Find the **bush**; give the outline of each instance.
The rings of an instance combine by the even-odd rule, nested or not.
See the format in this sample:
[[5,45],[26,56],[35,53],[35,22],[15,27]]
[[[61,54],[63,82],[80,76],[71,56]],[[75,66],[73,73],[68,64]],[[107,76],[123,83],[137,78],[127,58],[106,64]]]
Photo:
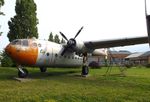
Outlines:
[[89,63],[89,67],[94,68],[100,68],[100,66],[98,62],[94,61],[93,61]]
[[4,50],[2,54],[1,65],[3,67],[15,67],[16,65],[12,60],[5,52]]
[[150,64],[146,64],[145,66],[146,68],[150,68]]
[[134,66],[131,64],[125,64],[125,67],[130,68]]

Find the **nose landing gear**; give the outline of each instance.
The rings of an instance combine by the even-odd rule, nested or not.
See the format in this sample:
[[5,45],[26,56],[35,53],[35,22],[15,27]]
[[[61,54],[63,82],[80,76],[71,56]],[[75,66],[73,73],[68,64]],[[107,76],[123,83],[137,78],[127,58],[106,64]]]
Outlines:
[[40,71],[42,72],[46,72],[47,70],[47,68],[45,67],[40,67]]
[[87,61],[87,53],[84,53],[83,56],[83,60],[82,71],[81,75],[84,77],[86,77],[88,74],[89,73],[89,69]]
[[23,66],[18,66],[18,77],[21,78],[26,78],[28,75],[28,70],[22,67]]

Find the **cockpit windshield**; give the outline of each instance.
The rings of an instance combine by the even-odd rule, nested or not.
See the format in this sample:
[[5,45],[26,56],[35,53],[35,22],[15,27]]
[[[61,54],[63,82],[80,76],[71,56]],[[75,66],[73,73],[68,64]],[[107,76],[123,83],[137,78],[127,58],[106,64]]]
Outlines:
[[24,46],[28,46],[28,40],[22,40],[22,45]]
[[14,45],[18,45],[27,46],[30,44],[28,44],[28,40],[24,39],[26,40],[22,40],[18,39],[11,42],[13,43],[10,44]]
[[14,42],[13,40],[11,44],[14,45],[21,45],[21,40],[14,40]]

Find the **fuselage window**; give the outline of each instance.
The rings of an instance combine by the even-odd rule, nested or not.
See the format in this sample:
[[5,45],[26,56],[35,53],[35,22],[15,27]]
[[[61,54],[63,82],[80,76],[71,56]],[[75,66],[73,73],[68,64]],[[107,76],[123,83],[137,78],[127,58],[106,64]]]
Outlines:
[[22,45],[24,46],[28,46],[28,40],[22,40]]
[[39,42],[38,46],[41,47],[41,44]]
[[48,53],[45,55],[49,56],[49,53]]
[[59,56],[57,55],[59,54],[55,54],[55,57]]

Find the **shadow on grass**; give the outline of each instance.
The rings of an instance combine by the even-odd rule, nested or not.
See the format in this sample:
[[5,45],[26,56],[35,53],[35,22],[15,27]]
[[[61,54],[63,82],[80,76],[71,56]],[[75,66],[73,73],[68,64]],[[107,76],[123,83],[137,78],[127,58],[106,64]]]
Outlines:
[[54,71],[52,72],[44,72],[46,73],[39,72],[35,72],[29,73],[28,79],[29,78],[37,79],[44,78],[52,77],[65,76],[72,75],[76,73],[79,73],[81,71],[62,71],[64,72],[60,71]]
[[109,76],[122,77],[126,77],[126,74],[105,74],[101,76]]
[[8,80],[13,80],[14,77],[17,77],[17,75],[7,74],[2,74],[1,76],[0,74],[0,79],[1,81]]
[[[28,78],[37,79],[41,79],[42,77],[42,79],[50,77],[64,76],[73,75],[76,73],[78,73],[81,71],[77,70],[71,70],[73,69],[69,70],[51,69],[44,73],[40,72],[38,71],[40,70],[28,68],[29,74]],[[6,80],[12,80],[15,78],[13,77],[18,77],[18,70],[14,68],[1,68],[0,71],[0,79],[1,81]]]

